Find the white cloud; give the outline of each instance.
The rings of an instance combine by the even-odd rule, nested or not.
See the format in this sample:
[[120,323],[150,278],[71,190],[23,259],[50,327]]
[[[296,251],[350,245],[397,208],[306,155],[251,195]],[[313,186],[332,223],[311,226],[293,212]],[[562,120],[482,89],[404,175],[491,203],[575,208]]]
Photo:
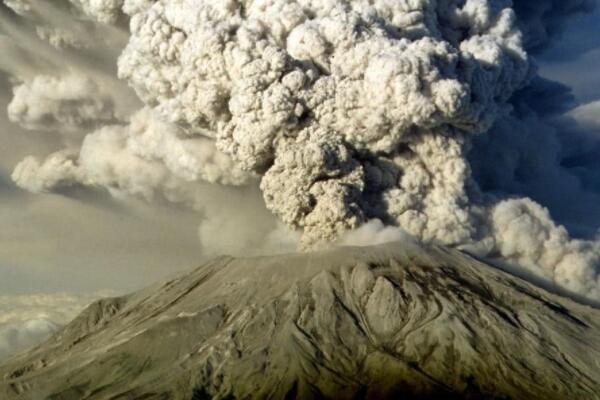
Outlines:
[[24,295],[0,295],[0,361],[14,354],[38,343],[47,338],[72,319],[87,305],[101,294],[83,296],[64,293],[51,294],[47,293]]
[[584,128],[591,130],[600,138],[600,101],[595,101],[582,105],[574,110],[570,113],[573,118]]
[[372,220],[358,228],[343,235],[339,242],[340,245],[357,246],[365,246],[383,244],[393,242],[417,242],[418,240],[399,227],[387,226],[381,221],[376,219],[377,220]]
[[[550,277],[562,285],[595,297],[598,274],[597,242],[577,240],[542,207],[522,193],[505,189],[521,178],[538,179],[537,187],[551,182],[568,191],[580,183],[561,172],[557,136],[552,132],[543,137],[534,134],[546,124],[544,112],[517,103],[536,72],[528,51],[536,52],[550,44],[564,28],[568,16],[588,9],[592,0],[542,1],[533,4],[522,1],[468,0],[404,2],[331,0],[327,2],[265,0],[240,9],[239,2],[143,0],[75,1],[83,12],[106,24],[130,17],[131,36],[118,61],[118,72],[146,105],[136,113],[120,104],[123,83],[116,81],[112,67],[99,73],[89,60],[112,60],[100,51],[93,55],[75,50],[48,50],[35,40],[25,46],[8,47],[11,55],[24,49],[31,58],[50,61],[53,71],[38,72],[21,57],[1,65],[20,79],[10,111],[11,118],[27,128],[59,130],[90,126],[84,137],[53,149],[48,157],[28,157],[14,170],[13,179],[22,187],[35,192],[78,190],[78,185],[105,189],[122,201],[129,196],[191,209],[202,216],[198,232],[204,251],[249,252],[279,235],[279,244],[296,242],[294,234],[282,231],[267,208],[292,231],[300,232],[303,249],[339,240],[362,244],[406,238],[403,231],[422,241],[482,249]],[[504,170],[495,176],[506,180],[504,187],[485,188],[476,182],[468,152],[479,152],[489,170]],[[104,95],[114,101],[114,111],[128,121],[107,125]],[[158,235],[145,232],[153,227],[142,222],[137,225],[141,237],[155,240]],[[150,244],[127,239],[128,253],[137,246],[151,254]],[[177,246],[186,240],[178,233],[161,247]],[[12,236],[6,255],[23,250]],[[108,224],[96,219],[90,231],[99,232]],[[85,85],[70,76],[89,77],[95,85]],[[167,222],[174,231],[190,221]],[[584,122],[593,112],[583,108],[579,117]],[[64,258],[69,249],[48,249]],[[513,136],[498,131],[518,127]],[[166,210],[152,222],[168,219]],[[80,254],[90,244],[78,241]]]
[[7,358],[39,343],[48,338],[58,330],[60,327],[51,321],[42,319],[30,320],[4,324],[0,324],[0,362]]

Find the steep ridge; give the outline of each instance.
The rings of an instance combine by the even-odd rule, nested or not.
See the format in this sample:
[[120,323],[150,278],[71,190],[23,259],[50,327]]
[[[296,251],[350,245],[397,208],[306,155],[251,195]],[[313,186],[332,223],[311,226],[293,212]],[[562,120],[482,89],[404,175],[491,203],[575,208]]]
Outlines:
[[223,256],[175,279],[120,298],[102,300],[89,306],[81,315],[50,340],[0,366],[0,399],[217,399],[235,398],[310,399],[314,398],[353,399],[409,398],[488,399],[600,399],[600,310],[559,297],[457,251],[439,247],[394,242],[386,245],[360,248],[343,248],[321,253],[240,259]]

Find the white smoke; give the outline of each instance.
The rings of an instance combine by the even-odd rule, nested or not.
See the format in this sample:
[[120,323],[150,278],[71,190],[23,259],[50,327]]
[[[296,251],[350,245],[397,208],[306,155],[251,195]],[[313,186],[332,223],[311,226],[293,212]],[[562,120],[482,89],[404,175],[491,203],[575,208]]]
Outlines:
[[[411,236],[423,241],[474,249],[482,255],[516,263],[571,290],[600,299],[598,272],[600,247],[594,240],[572,239],[567,229],[551,219],[550,212],[527,196],[543,199],[550,178],[575,188],[575,178],[558,169],[559,135],[544,137],[539,164],[524,164],[522,155],[535,144],[528,135],[539,126],[549,126],[541,104],[527,107],[518,102],[539,85],[531,55],[549,46],[564,26],[566,16],[589,10],[595,1],[455,0],[434,1],[264,0],[145,0],[105,1],[70,1],[94,20],[114,25],[129,17],[131,37],[118,62],[118,76],[128,82],[146,106],[125,122],[90,130],[80,147],[56,153],[43,162],[28,158],[17,167],[13,177],[20,186],[33,191],[46,191],[76,183],[107,188],[115,195],[138,195],[150,200],[158,196],[203,211],[206,223],[199,230],[201,239],[220,249],[224,235],[212,235],[221,229],[228,234],[247,215],[242,234],[246,248],[261,247],[251,232],[266,218],[255,203],[246,211],[244,198],[234,195],[215,207],[200,193],[215,190],[213,184],[224,185],[224,193],[240,193],[259,184],[266,205],[290,230],[300,232],[302,248],[316,248],[330,242],[364,243],[369,236],[376,242]],[[101,95],[82,96],[64,112],[65,101],[47,100],[42,90],[34,91],[33,82],[18,89],[12,119],[35,128],[39,120],[55,121],[57,125],[83,125],[104,119]],[[516,182],[515,176],[523,164],[530,167],[529,176],[543,178],[530,185]],[[524,134],[511,150],[512,128]],[[56,91],[58,99],[67,99],[68,93]]]
[[76,182],[80,181],[78,169],[75,164],[74,157],[66,151],[61,151],[50,155],[42,164],[34,157],[28,156],[15,167],[12,176],[13,181],[20,187],[34,193],[41,193],[48,192],[63,187],[72,185]]
[[[131,121],[125,125],[110,125],[88,134],[83,141],[79,154],[71,154],[65,151],[58,152],[50,156],[41,164],[35,159],[27,158],[16,168],[14,179],[24,187],[34,187],[39,186],[50,190],[53,185],[49,184],[39,185],[27,181],[41,179],[47,182],[56,182],[56,186],[71,181],[83,184],[112,188],[118,188],[134,195],[142,195],[149,199],[153,197],[153,193],[158,187],[185,186],[183,182],[192,182],[199,181],[238,186],[249,182],[252,176],[239,168],[225,155],[216,151],[214,142],[202,137],[188,137],[176,126],[158,119],[147,109],[143,109],[131,117]],[[84,102],[74,103],[85,106]]]
[[361,246],[382,244],[394,242],[416,242],[419,240],[409,234],[401,228],[393,226],[385,225],[381,220],[375,219],[364,224],[357,229],[348,232],[341,237],[339,244],[351,246]]
[[122,8],[124,0],[69,0],[73,3],[81,6],[85,14],[93,18],[99,22],[107,24],[114,24],[119,22],[119,20],[123,18]]
[[82,47],[86,45],[74,31],[62,28],[59,24],[55,24],[55,19],[57,10],[56,7],[50,4],[40,4],[36,7],[26,0],[5,0],[4,4],[22,18],[33,21],[35,25],[35,30],[39,38],[48,42],[53,46],[58,48],[69,47]]
[[596,101],[581,106],[577,108],[570,113],[577,121],[580,125],[593,131],[600,136],[600,101]]
[[57,48],[64,49],[72,48],[79,49],[96,49],[111,42],[111,37],[116,31],[115,27],[126,20],[121,9],[123,0],[58,0],[48,1],[26,0],[5,0],[4,5],[21,18],[20,24],[29,23],[33,26],[33,30],[38,37]]
[[[41,4],[35,0],[4,0],[4,4],[18,14],[22,16],[39,18],[49,14],[49,10],[54,9],[56,13],[61,10],[68,9],[78,11],[96,21],[107,24],[115,24],[123,15],[122,9],[123,5],[123,0],[58,0]],[[72,17],[80,17],[79,13],[75,12]]]
[[23,83],[14,88],[14,97],[8,108],[9,119],[27,129],[57,131],[55,130],[70,131],[89,130],[96,126],[100,126],[118,121],[113,101],[110,94],[103,92],[96,82],[88,78],[76,75],[69,75],[61,77],[38,75],[32,81]]
[[538,275],[549,279],[562,287],[578,293],[584,293],[593,299],[600,299],[600,278],[595,267],[600,265],[600,242],[594,242],[571,239],[565,228],[557,225],[553,222],[547,210],[538,204],[528,199],[504,201],[495,206],[492,212],[492,225],[494,230],[493,234],[500,257],[528,269]]

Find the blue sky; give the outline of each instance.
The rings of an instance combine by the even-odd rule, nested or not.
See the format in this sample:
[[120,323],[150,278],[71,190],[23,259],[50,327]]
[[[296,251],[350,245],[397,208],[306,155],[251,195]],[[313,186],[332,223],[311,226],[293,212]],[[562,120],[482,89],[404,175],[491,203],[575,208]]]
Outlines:
[[558,43],[539,57],[539,61],[542,75],[561,82],[572,88],[579,102],[586,103],[600,99],[600,75],[599,71],[600,65],[600,8],[591,14],[576,17],[572,20],[562,38]]

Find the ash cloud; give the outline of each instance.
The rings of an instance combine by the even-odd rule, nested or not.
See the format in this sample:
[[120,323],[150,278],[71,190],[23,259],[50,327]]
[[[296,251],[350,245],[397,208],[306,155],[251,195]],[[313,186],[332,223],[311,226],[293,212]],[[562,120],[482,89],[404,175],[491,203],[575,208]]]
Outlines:
[[[529,2],[524,0],[368,1],[284,1],[128,0],[72,2],[77,10],[98,23],[116,25],[129,18],[130,37],[118,60],[118,76],[131,86],[145,107],[108,126],[99,107],[76,108],[86,102],[85,96],[65,115],[46,104],[50,118],[67,127],[76,115],[104,126],[91,128],[81,142],[40,161],[29,157],[16,167],[13,178],[24,189],[41,192],[75,184],[106,188],[116,195],[136,195],[153,201],[157,196],[204,212],[207,223],[200,228],[200,236],[207,239],[218,226],[214,221],[247,219],[249,230],[269,219],[269,232],[282,232],[252,195],[251,207],[239,209],[246,199],[227,194],[260,190],[266,206],[290,231],[300,233],[300,246],[308,251],[334,242],[363,243],[368,236],[377,241],[400,237],[450,245],[520,265],[568,289],[598,299],[600,247],[593,234],[571,229],[582,221],[564,193],[570,193],[583,208],[596,209],[598,194],[583,183],[583,174],[564,165],[564,115],[574,104],[567,89],[536,77],[535,56],[551,46],[571,16],[591,10],[596,1],[586,0]],[[29,111],[45,104],[42,92],[26,97]],[[13,119],[35,126],[35,112],[14,113]],[[31,94],[36,77],[20,90]],[[229,199],[221,207],[206,199]],[[256,240],[249,240],[246,247],[256,247]]]
[[67,131],[88,130],[96,126],[100,126],[118,121],[111,95],[103,92],[97,83],[90,79],[82,76],[72,75],[61,77],[38,75],[30,81],[15,86],[13,99],[8,108],[8,116],[10,121],[19,124],[25,129],[54,131],[59,130]]
[[[514,92],[525,84],[532,71],[511,9],[479,2],[451,3],[439,7],[427,1],[416,6],[406,3],[333,2],[324,7],[308,2],[251,4],[243,9],[235,2],[200,2],[195,5],[160,1],[131,16],[132,36],[119,61],[119,75],[130,82],[142,100],[155,105],[157,113],[186,128],[190,135],[202,135],[214,138],[218,148],[246,170],[262,175],[262,186],[267,206],[291,228],[303,231],[303,244],[306,248],[330,241],[376,216],[405,226],[418,236],[457,245],[478,235],[465,188],[469,177],[463,154],[468,137],[488,130]],[[444,173],[448,179],[434,179]]]

